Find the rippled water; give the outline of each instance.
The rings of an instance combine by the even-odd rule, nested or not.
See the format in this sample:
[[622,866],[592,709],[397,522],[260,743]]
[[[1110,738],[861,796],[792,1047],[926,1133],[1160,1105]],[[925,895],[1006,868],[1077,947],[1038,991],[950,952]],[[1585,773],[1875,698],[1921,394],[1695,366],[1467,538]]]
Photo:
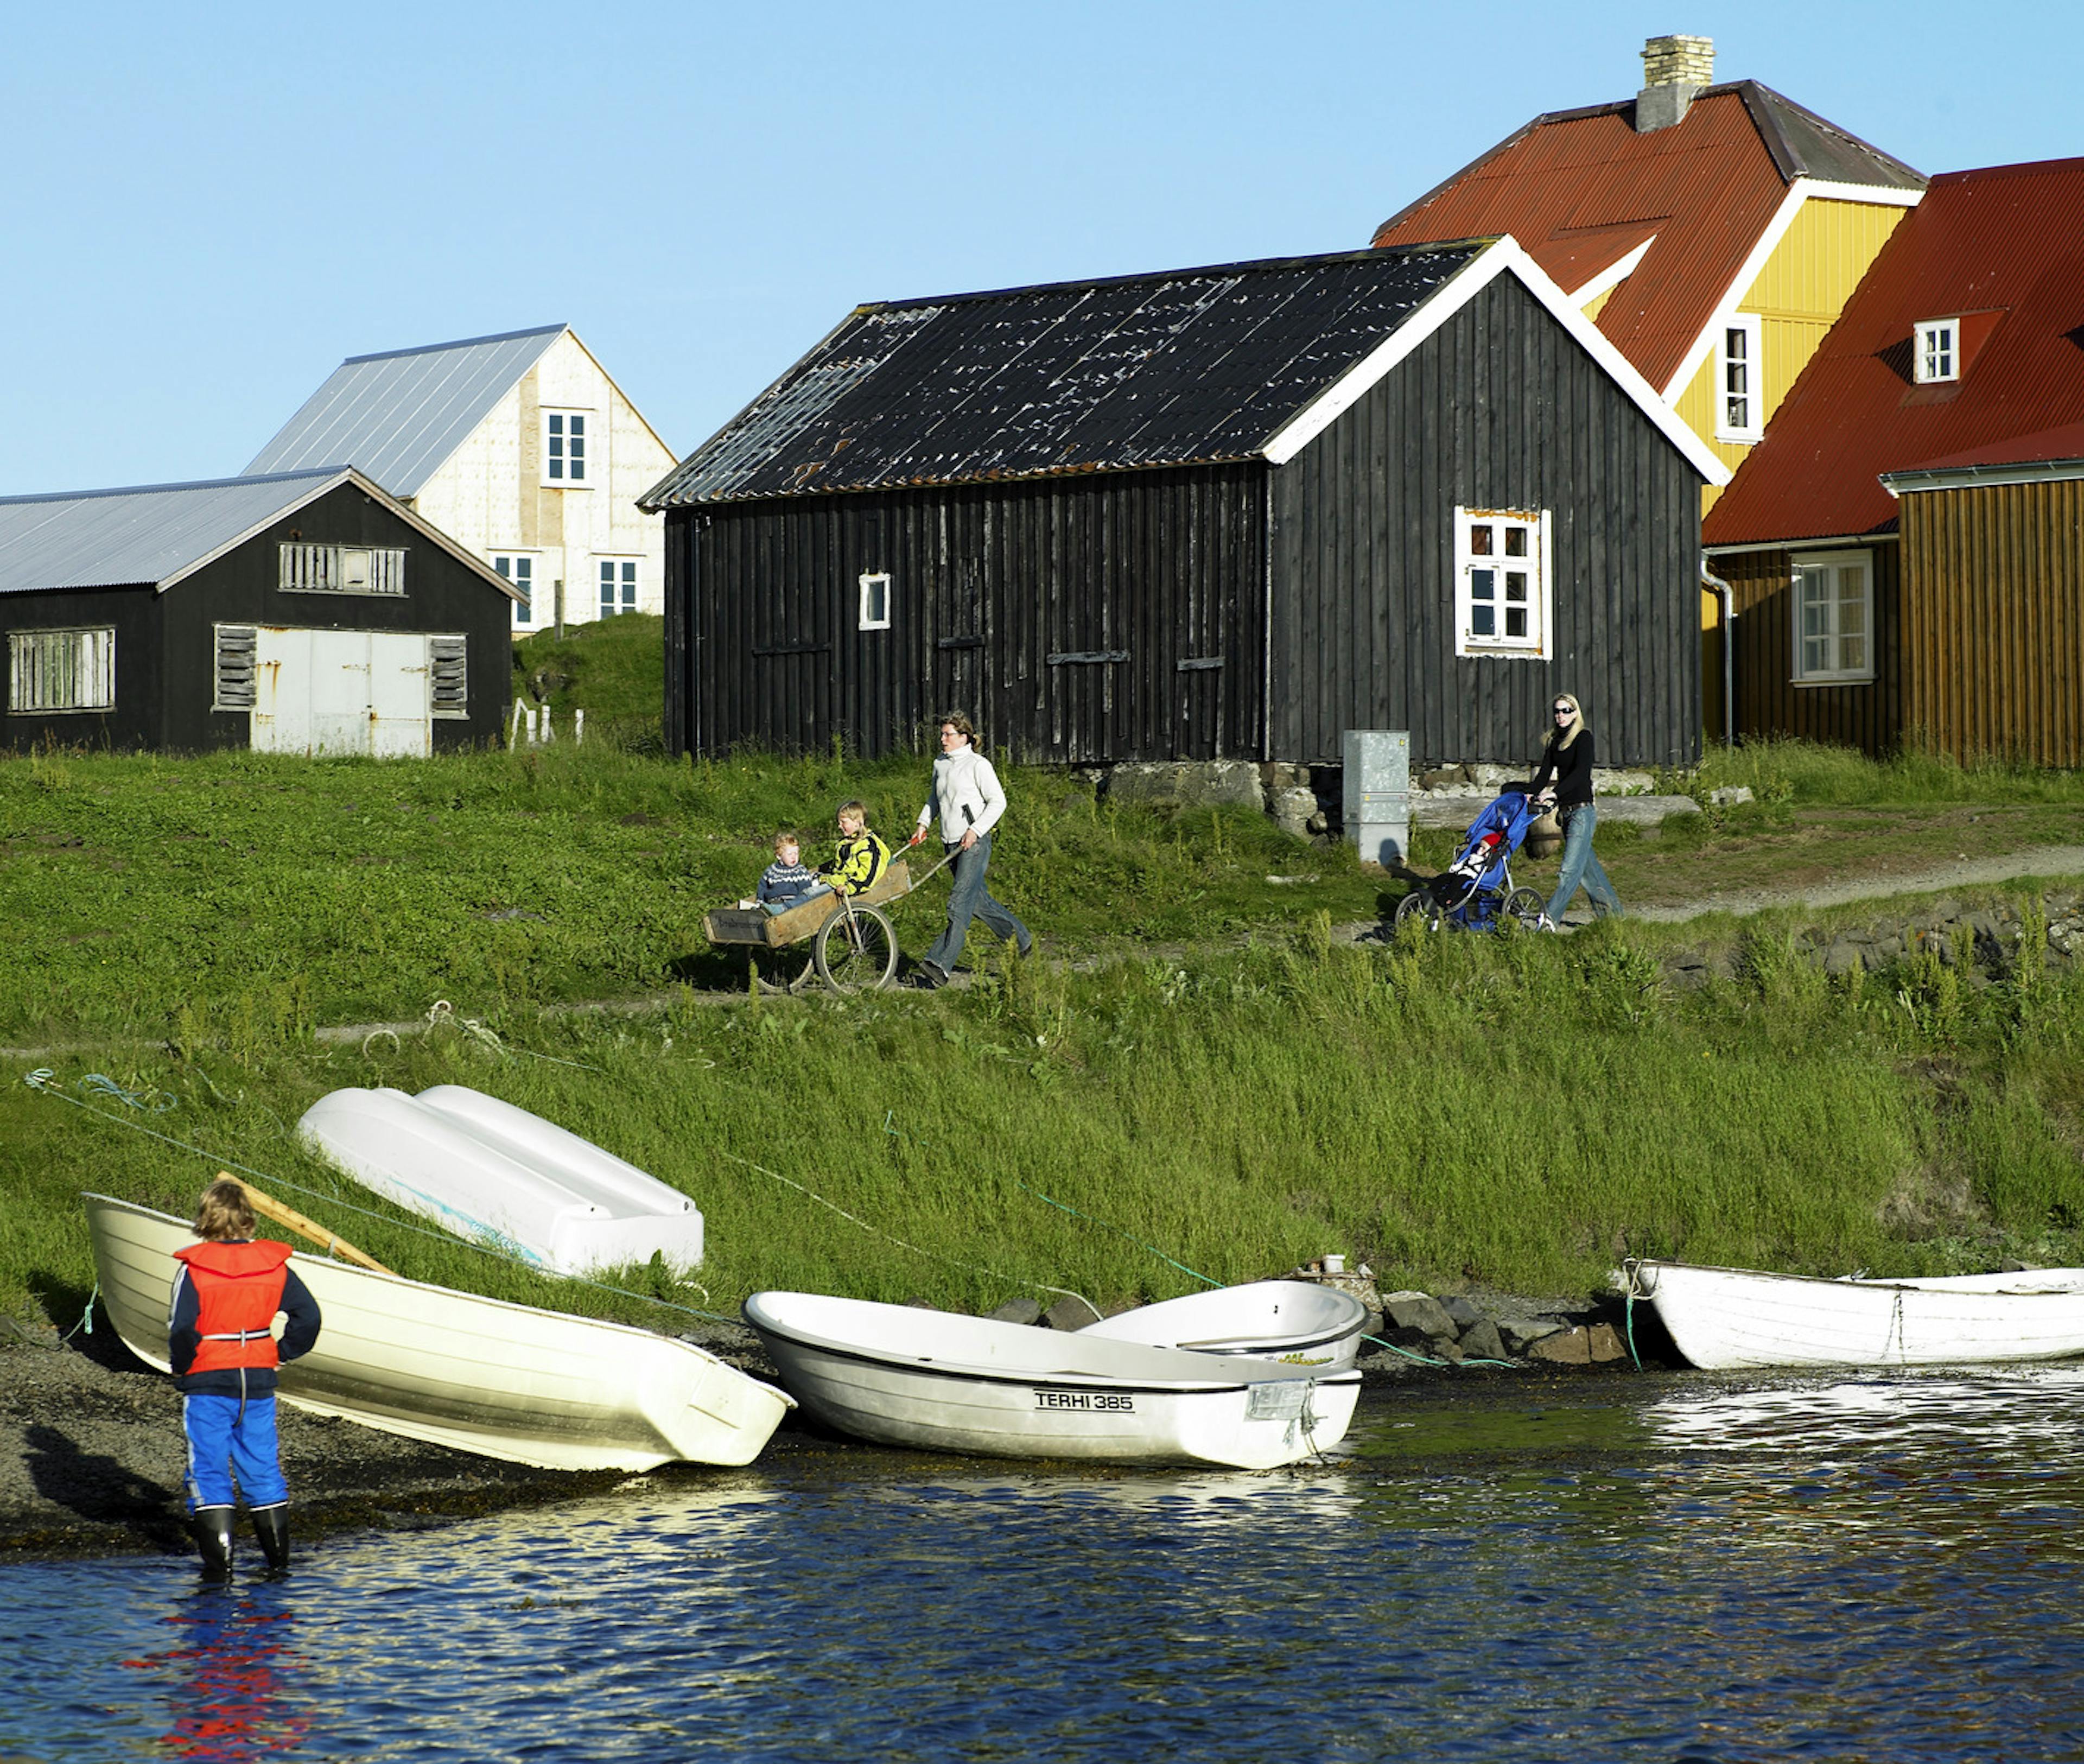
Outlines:
[[14,1642],[0,1654],[0,1760],[335,1758],[1558,1759],[2074,1760],[2084,1757],[2084,1368],[1996,1375],[1801,1379],[1617,1378],[1371,1400],[1338,1461],[1292,1474],[1051,1472],[883,1452],[794,1453],[752,1470],[641,1478],[612,1497],[413,1533],[337,1541],[305,1558],[293,1582],[199,1593],[188,1564],[161,1558],[17,1565],[0,1572]]

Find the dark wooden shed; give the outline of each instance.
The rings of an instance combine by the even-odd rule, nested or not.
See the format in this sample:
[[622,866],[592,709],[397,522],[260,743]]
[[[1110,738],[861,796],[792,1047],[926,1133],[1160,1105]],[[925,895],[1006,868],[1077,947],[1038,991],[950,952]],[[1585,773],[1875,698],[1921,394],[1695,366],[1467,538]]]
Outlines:
[[910,744],[947,708],[969,709],[990,743],[1025,760],[1083,764],[1167,758],[1334,759],[1346,727],[1408,728],[1417,761],[1524,759],[1555,690],[1579,693],[1613,762],[1686,762],[1699,752],[1698,489],[1723,468],[1510,240],[1261,262],[862,307],[642,500],[667,514],[666,733],[676,751],[820,748],[837,738],[872,755]]
[[333,467],[269,476],[0,500],[0,631],[8,651],[8,691],[0,744],[18,749],[38,744],[191,751],[235,746],[286,752],[412,755],[488,743],[500,732],[510,677],[510,587],[493,570],[352,469]]

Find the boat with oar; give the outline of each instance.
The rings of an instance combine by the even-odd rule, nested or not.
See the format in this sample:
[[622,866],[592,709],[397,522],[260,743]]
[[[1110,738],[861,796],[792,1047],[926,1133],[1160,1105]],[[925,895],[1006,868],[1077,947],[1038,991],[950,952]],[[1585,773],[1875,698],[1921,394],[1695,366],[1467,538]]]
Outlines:
[[703,1255],[703,1216],[688,1198],[637,1167],[542,1117],[468,1087],[443,1083],[413,1095],[390,1088],[338,1089],[318,1099],[299,1121],[302,1141],[370,1190],[467,1239],[497,1246],[548,1272],[578,1275],[658,1257],[675,1267],[699,1265]]
[[1243,1356],[1225,1357],[904,1306],[803,1293],[764,1291],[746,1300],[743,1314],[765,1346],[784,1384],[810,1413],[838,1431],[876,1443],[998,1457],[1201,1464],[1260,1469],[1295,1462],[1338,1444],[1350,1423],[1361,1382],[1358,1372],[1307,1368]]
[[[298,1254],[293,1266],[324,1313],[317,1346],[281,1370],[278,1394],[285,1402],[382,1431],[499,1459],[553,1469],[642,1471],[675,1460],[736,1466],[752,1461],[794,1403],[790,1397],[691,1343],[629,1326],[483,1297],[322,1257]],[[187,1222],[128,1202],[84,1194],[101,1296],[120,1338],[147,1365],[168,1371],[167,1327],[174,1251],[195,1241]]]
[[1082,1329],[1079,1336],[1220,1355],[1264,1358],[1288,1364],[1337,1370],[1353,1367],[1368,1319],[1367,1308],[1356,1295],[1332,1286],[1296,1280],[1267,1280],[1204,1291],[1135,1308]]
[[1696,1368],[1713,1370],[1785,1366],[1878,1367],[1943,1365],[2055,1359],[2084,1354],[2084,1269],[2056,1269],[1917,1278],[1817,1278],[1646,1259],[1627,1264],[1615,1279],[1632,1300],[1647,1299],[1681,1353]]

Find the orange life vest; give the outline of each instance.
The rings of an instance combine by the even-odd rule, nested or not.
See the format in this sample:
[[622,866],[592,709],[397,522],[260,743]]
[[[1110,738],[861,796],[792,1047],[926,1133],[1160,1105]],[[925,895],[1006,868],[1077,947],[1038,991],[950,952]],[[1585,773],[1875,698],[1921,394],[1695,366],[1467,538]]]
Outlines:
[[203,1241],[174,1252],[185,1266],[197,1299],[197,1328],[201,1339],[189,1372],[193,1374],[236,1368],[274,1368],[279,1364],[277,1348],[269,1325],[280,1308],[291,1247],[273,1240],[260,1240],[247,1242]]

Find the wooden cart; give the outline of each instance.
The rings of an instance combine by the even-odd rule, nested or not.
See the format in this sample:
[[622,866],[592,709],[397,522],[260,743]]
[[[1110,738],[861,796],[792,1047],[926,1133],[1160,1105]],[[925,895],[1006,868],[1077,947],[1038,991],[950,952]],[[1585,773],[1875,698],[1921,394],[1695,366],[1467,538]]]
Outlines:
[[712,945],[747,948],[758,986],[771,992],[798,992],[815,975],[841,994],[888,986],[895,977],[900,951],[893,926],[879,907],[900,898],[913,888],[907,863],[894,860],[873,887],[857,895],[824,892],[775,914],[759,907],[718,909],[705,915],[704,929]]

